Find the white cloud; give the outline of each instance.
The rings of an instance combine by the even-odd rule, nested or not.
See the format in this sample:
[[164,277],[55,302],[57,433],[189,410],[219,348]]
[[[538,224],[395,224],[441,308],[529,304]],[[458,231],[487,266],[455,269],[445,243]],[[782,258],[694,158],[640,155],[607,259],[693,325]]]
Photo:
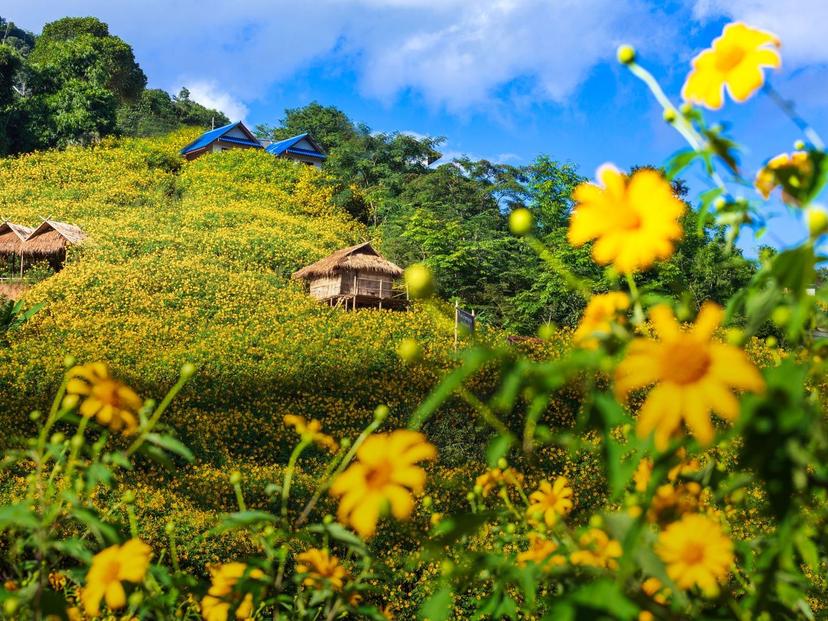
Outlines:
[[231,94],[221,89],[217,83],[210,81],[194,80],[184,82],[189,90],[191,99],[207,107],[221,111],[233,121],[245,120],[249,111],[247,106]]
[[696,0],[694,7],[694,15],[700,19],[723,16],[743,21],[751,25],[772,31],[780,37],[783,43],[783,62],[796,66],[817,63],[828,63],[828,39],[825,34],[825,26],[828,21],[828,0]]
[[111,31],[131,43],[152,84],[176,92],[183,85],[212,84],[209,94],[230,93],[234,100],[248,105],[265,96],[274,84],[289,90],[289,79],[314,64],[355,71],[362,94],[392,103],[402,94],[412,93],[430,105],[457,112],[485,108],[489,114],[497,114],[491,103],[505,94],[513,100],[566,102],[598,63],[613,60],[615,46],[623,40],[651,49],[665,47],[678,25],[660,15],[658,4],[641,0],[419,0],[317,0],[308,3],[291,0],[251,0],[229,3],[224,0],[144,0],[140,2],[113,2],[109,0],[4,0],[3,14],[30,29],[39,30],[43,23],[68,14],[97,16],[111,25]]

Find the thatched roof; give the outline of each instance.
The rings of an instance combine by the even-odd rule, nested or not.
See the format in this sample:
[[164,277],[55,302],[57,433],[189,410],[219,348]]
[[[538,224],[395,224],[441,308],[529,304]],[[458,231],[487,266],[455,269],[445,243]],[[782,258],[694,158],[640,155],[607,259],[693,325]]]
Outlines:
[[371,246],[370,241],[354,246],[338,250],[327,257],[299,270],[293,274],[293,279],[310,279],[328,276],[345,271],[366,271],[391,275],[393,277],[400,277],[403,273],[403,269],[383,257]]
[[19,254],[23,243],[35,229],[6,221],[0,224],[0,254]]
[[44,220],[27,238],[23,247],[24,253],[32,255],[46,255],[57,254],[64,250],[67,245],[75,245],[80,243],[86,238],[86,234],[77,226],[52,220]]

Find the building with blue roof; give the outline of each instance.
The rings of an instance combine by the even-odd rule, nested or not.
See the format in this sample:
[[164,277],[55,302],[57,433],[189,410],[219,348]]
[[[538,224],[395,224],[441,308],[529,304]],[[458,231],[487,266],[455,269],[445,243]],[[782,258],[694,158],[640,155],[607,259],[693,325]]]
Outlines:
[[180,154],[188,160],[193,160],[207,153],[213,153],[231,149],[248,148],[260,149],[264,148],[268,153],[278,157],[283,157],[309,165],[320,167],[327,156],[319,144],[307,133],[276,142],[265,140],[259,140],[241,121],[207,131],[194,141],[181,149]]

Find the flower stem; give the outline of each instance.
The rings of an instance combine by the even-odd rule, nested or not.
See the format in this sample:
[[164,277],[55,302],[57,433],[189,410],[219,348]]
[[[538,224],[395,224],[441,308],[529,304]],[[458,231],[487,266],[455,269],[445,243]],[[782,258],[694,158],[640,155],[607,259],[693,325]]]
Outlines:
[[310,440],[302,439],[294,449],[289,459],[285,472],[281,495],[281,513],[282,517],[287,517],[288,509],[288,502],[291,484],[297,461],[299,457],[306,447],[310,444]]
[[173,400],[190,379],[191,375],[181,375],[175,385],[170,389],[149,420],[146,426],[142,431],[138,438],[136,438],[126,451],[126,457],[129,457],[136,452],[144,442],[164,412]]

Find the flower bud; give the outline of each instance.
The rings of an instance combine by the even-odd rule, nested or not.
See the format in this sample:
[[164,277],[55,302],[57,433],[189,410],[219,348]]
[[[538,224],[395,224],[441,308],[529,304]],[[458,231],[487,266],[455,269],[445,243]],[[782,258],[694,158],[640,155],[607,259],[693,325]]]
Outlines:
[[774,324],[778,327],[784,327],[789,321],[791,316],[791,312],[789,308],[784,306],[780,306],[775,308],[771,315],[771,319]]
[[448,560],[444,560],[441,564],[441,568],[440,568],[442,576],[448,576],[452,574],[454,570],[454,565],[452,561]]
[[603,525],[603,520],[602,516],[598,515],[594,515],[590,517],[589,524],[594,528],[601,528]]
[[811,238],[816,238],[828,232],[828,212],[820,208],[811,206],[806,212],[806,219],[809,232]]
[[726,207],[728,203],[726,198],[722,196],[718,196],[713,202],[713,206],[716,211],[721,211]]
[[617,52],[617,58],[620,63],[624,65],[629,65],[635,62],[636,58],[636,51],[632,46],[627,44],[623,44],[618,47]]
[[183,379],[188,379],[194,375],[196,371],[196,368],[194,364],[188,362],[183,364],[180,371],[180,377]]
[[474,492],[468,492],[466,496],[466,500],[469,502],[473,502],[475,500],[475,496]]
[[334,516],[330,514],[326,514],[323,519],[323,524],[329,525],[333,523],[334,521]]
[[41,412],[36,410],[32,411],[29,415],[30,420],[33,421],[37,421],[41,416]]
[[508,461],[504,458],[502,457],[498,459],[497,463],[497,467],[502,470],[506,470],[508,467]]
[[19,601],[17,597],[10,597],[5,600],[3,604],[3,610],[9,617],[13,617],[18,609],[19,605]]
[[65,368],[68,369],[75,366],[76,362],[76,358],[74,356],[70,355],[66,355],[64,358],[63,363]]
[[377,406],[374,412],[374,420],[378,422],[384,421],[389,415],[390,411],[387,405],[382,404]]
[[134,503],[136,499],[136,495],[134,490],[128,489],[123,493],[122,498],[123,503],[128,505]]
[[351,447],[352,443],[351,439],[346,437],[347,438],[342,438],[340,442],[340,447],[347,450]]
[[265,488],[266,495],[270,496],[274,496],[281,491],[280,487],[274,483],[269,483]]
[[663,117],[664,121],[670,124],[674,123],[677,118],[677,111],[673,108],[666,108],[663,113]]
[[415,299],[425,299],[432,296],[435,288],[434,278],[431,269],[423,263],[417,263],[408,267],[405,271],[404,277],[406,286],[411,297]]
[[529,234],[533,227],[533,217],[531,212],[525,208],[519,208],[512,211],[509,217],[509,228],[513,235],[520,236],[524,236]]
[[262,534],[266,537],[272,537],[275,533],[276,532],[274,527],[270,525],[268,525],[263,529]]
[[693,112],[693,105],[688,102],[684,102],[686,103],[681,104],[680,109],[681,113],[685,116],[687,116]]
[[65,396],[62,402],[62,407],[67,410],[72,410],[78,405],[79,401],[79,395],[74,394],[70,394]]
[[433,504],[433,500],[431,496],[427,495],[423,497],[422,502],[422,506],[426,509],[430,508]]
[[51,443],[56,444],[61,444],[63,443],[65,439],[65,435],[61,432],[56,432],[51,436],[50,441]]
[[422,358],[422,348],[416,339],[408,337],[403,339],[399,344],[396,351],[401,360],[406,363],[410,364],[419,360]]
[[473,493],[476,495],[482,495],[483,491],[483,486],[479,484],[475,484],[473,488]]
[[507,533],[512,534],[516,532],[516,525],[513,523],[509,523],[506,525],[506,529]]
[[166,534],[170,535],[174,534],[175,530],[175,526],[173,522],[172,521],[168,521],[165,525],[164,529]]
[[84,443],[85,439],[83,435],[74,435],[70,441],[71,447],[74,449],[79,449]]
[[768,336],[765,340],[765,343],[768,348],[774,348],[778,345],[778,341],[776,337],[772,336]]
[[240,471],[239,470],[235,470],[233,471],[232,471],[229,478],[230,482],[232,485],[236,485],[240,483],[242,479],[242,475]]
[[144,596],[143,591],[138,590],[129,595],[128,601],[131,608],[137,608],[143,602]]
[[539,327],[538,332],[538,337],[544,340],[548,340],[554,337],[556,333],[556,325],[549,323],[544,323]]
[[796,151],[802,151],[805,149],[806,145],[804,141],[800,139],[795,141],[793,146]]

